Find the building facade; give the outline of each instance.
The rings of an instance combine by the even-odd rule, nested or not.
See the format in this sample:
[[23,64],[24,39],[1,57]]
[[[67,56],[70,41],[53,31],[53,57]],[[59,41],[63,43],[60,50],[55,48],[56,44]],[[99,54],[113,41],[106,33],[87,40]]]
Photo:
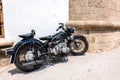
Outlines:
[[[82,35],[86,36],[87,39],[89,43],[89,52],[99,52],[109,50],[119,46],[120,44],[120,36],[119,38],[120,32],[120,1],[118,0],[50,0],[25,0],[3,0],[3,6],[4,20],[4,28],[2,27],[3,25],[0,27],[0,35],[8,39],[14,40],[15,43],[21,39],[17,37],[19,36],[17,35],[22,34],[28,33],[32,30],[30,29],[35,29],[36,33],[36,38],[38,38],[41,36],[43,36],[55,33],[55,31],[57,27],[59,22],[62,22],[67,23],[68,26],[75,26],[77,30],[76,33],[78,35],[82,34]],[[1,16],[0,18],[1,22],[3,23],[2,21],[3,19]]]
[[68,4],[68,0],[36,0],[6,0],[2,0],[3,4],[4,19],[5,37],[6,38],[13,40],[15,43],[19,41],[21,39],[18,36],[19,34],[23,34],[30,33],[33,28],[36,32],[36,36],[34,37],[38,38],[42,36],[44,36],[52,34],[56,32],[56,28],[58,27],[58,23],[62,22],[66,23],[64,22],[68,21]]
[[89,52],[98,52],[110,50],[119,46],[120,46],[120,36],[119,38],[120,32],[120,1],[118,0],[70,0],[69,5],[69,20],[68,25],[76,26],[77,30],[76,34],[82,34],[86,36],[89,42]]

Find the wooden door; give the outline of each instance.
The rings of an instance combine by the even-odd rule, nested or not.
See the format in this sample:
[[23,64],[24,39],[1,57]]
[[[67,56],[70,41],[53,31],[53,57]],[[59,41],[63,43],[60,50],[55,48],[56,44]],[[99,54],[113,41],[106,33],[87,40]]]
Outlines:
[[4,36],[4,30],[3,17],[3,12],[2,1],[0,0],[0,38],[3,38]]

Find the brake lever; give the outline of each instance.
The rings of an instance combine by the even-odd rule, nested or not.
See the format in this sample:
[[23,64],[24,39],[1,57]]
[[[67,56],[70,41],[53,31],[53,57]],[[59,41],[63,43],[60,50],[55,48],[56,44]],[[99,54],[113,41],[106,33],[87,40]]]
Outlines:
[[56,31],[58,31],[61,27],[64,31],[66,29],[63,28],[64,24],[63,23],[59,23],[60,26],[59,27]]

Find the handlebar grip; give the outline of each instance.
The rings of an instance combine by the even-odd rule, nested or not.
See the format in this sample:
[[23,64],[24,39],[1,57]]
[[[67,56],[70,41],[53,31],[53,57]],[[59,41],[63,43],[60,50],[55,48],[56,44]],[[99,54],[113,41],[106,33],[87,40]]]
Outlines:
[[63,23],[59,23],[60,26],[59,27],[56,31],[58,31],[61,27],[64,31],[65,29],[64,28],[64,24]]
[[64,26],[64,24],[63,23],[59,23],[60,26]]

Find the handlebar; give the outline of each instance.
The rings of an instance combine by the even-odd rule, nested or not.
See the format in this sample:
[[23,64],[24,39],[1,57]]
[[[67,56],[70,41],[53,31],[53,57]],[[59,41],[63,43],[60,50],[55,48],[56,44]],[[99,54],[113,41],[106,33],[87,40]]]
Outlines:
[[55,30],[57,31],[62,28],[62,30],[66,30],[64,28],[64,24],[63,23],[59,23],[60,27],[59,25],[58,29]]

